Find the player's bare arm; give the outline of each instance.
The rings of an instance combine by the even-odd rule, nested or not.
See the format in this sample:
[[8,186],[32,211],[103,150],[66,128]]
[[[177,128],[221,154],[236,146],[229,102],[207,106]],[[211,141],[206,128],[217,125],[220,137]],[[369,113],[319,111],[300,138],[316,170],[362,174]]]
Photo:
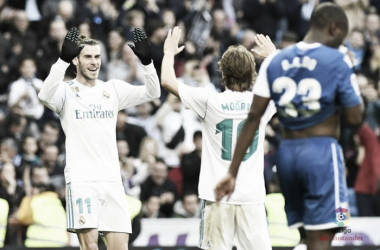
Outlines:
[[164,55],[162,63],[161,78],[161,83],[163,87],[173,94],[179,97],[178,88],[178,83],[175,74],[174,67],[174,56],[179,53],[184,49],[184,46],[178,47],[178,43],[180,38],[181,33],[181,29],[176,26],[173,30],[169,30],[168,35],[165,41],[164,48]]
[[266,110],[270,100],[271,99],[255,95],[246,122],[245,122],[237,141],[236,146],[229,170],[228,174],[219,182],[215,189],[215,197],[217,201],[220,201],[223,197],[227,195],[228,199],[232,194],[234,190],[235,186],[236,177],[241,163],[254,137],[255,133],[259,126],[261,118]]
[[344,109],[344,111],[343,111],[346,122],[352,127],[359,127],[361,124],[363,120],[364,104],[362,101],[361,104],[350,108]]

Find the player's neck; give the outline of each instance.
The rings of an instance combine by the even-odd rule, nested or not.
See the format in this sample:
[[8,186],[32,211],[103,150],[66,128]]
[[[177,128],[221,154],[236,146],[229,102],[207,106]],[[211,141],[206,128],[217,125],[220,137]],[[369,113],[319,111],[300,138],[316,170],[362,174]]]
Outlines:
[[88,87],[94,87],[96,84],[96,79],[93,80],[84,78],[83,76],[78,74],[76,78],[75,78],[77,82],[78,82]]
[[315,31],[309,31],[306,35],[303,40],[305,43],[309,43],[309,44],[313,43],[317,43],[326,44],[326,42],[324,38],[325,35],[321,32]]

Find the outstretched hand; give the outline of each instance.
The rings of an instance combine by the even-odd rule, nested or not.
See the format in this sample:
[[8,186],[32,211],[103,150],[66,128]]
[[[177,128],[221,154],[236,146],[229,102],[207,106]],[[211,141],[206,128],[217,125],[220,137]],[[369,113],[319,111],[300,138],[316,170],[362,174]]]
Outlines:
[[139,28],[135,28],[132,32],[132,36],[134,44],[128,44],[128,45],[139,59],[143,65],[149,65],[151,62],[152,58],[151,47],[145,32],[141,29]]
[[64,62],[70,63],[81,51],[84,47],[85,46],[84,44],[78,47],[77,45],[79,36],[79,30],[75,27],[70,29],[65,38],[63,43],[61,52],[60,57]]
[[215,196],[216,201],[218,202],[223,199],[223,197],[227,195],[227,201],[229,200],[231,196],[234,191],[235,187],[236,178],[232,176],[232,175],[228,173],[217,185],[214,190]]
[[268,57],[272,52],[276,51],[276,47],[275,46],[271,40],[269,36],[265,36],[261,34],[257,34],[255,38],[255,41],[258,47],[258,49],[252,49],[251,51],[261,57],[264,58]]
[[164,48],[164,54],[173,55],[173,56],[181,52],[185,47],[185,46],[178,47],[178,45],[181,33],[181,29],[177,26],[172,30],[170,29],[168,33],[168,35],[165,41]]

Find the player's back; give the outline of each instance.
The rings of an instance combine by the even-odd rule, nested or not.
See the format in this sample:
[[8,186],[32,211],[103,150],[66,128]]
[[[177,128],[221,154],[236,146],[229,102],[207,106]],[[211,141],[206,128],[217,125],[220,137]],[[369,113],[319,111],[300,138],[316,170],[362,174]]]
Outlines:
[[287,130],[299,130],[311,127],[324,121],[333,115],[340,106],[349,107],[357,105],[357,98],[358,90],[351,86],[351,82],[354,77],[348,58],[337,50],[317,43],[311,44],[301,42],[284,50],[273,57],[269,58],[265,68],[269,87],[270,95],[276,105],[281,122]]
[[[253,93],[248,91],[240,92],[228,90],[220,94],[209,90],[209,94],[205,116],[202,122],[203,139],[201,172],[200,176],[199,189],[200,198],[213,201],[215,200],[213,190],[218,181],[227,173],[231,162],[237,139],[239,135],[251,106]],[[262,121],[252,143],[243,160],[238,177],[236,189],[229,202],[233,204],[252,204],[264,202],[265,196],[265,191],[263,175],[264,153],[263,143],[265,138],[265,127],[268,121],[275,112],[275,108],[272,103],[263,117]]]

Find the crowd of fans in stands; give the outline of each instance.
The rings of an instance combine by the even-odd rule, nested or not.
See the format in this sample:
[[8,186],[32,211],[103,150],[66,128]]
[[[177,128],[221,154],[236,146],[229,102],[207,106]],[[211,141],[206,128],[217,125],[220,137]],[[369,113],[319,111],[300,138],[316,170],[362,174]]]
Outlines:
[[[81,34],[99,40],[102,48],[102,63],[99,79],[106,81],[115,78],[137,85],[145,84],[142,65],[127,44],[132,40],[131,31],[134,26],[144,28],[151,44],[154,64],[159,77],[163,55],[163,44],[169,29],[177,25],[184,31],[180,43],[187,47],[176,59],[175,67],[178,80],[188,85],[223,91],[218,70],[218,62],[222,54],[232,44],[242,44],[249,50],[255,47],[255,35],[259,33],[269,36],[280,50],[301,40],[306,33],[312,9],[323,0],[86,0],[0,0],[0,197],[8,201],[10,209],[6,244],[19,244],[16,239],[17,211],[23,197],[34,195],[33,187],[40,185],[50,185],[58,194],[63,204],[65,199],[65,182],[64,177],[65,155],[64,135],[58,117],[40,103],[37,95],[53,64],[59,59],[61,45],[68,30],[73,27],[78,27]],[[121,173],[126,194],[139,198],[143,202],[142,213],[144,218],[199,217],[200,211],[197,188],[201,162],[202,136],[199,118],[192,112],[183,108],[179,99],[162,89],[162,97],[158,100],[119,112],[116,130]],[[332,0],[345,10],[350,22],[350,31],[345,43],[353,63],[362,96],[366,104],[365,123],[358,131],[349,130],[342,124],[341,139],[347,166],[346,173],[349,192],[351,214],[355,216],[380,216],[380,156],[379,152],[380,114],[380,2],[375,0]],[[277,119],[273,118],[266,131],[265,152],[265,177],[268,183],[275,174],[273,170],[276,164],[274,155],[281,138],[280,128]],[[75,78],[75,68],[70,66],[65,79]],[[258,69],[263,59],[255,55]]]

